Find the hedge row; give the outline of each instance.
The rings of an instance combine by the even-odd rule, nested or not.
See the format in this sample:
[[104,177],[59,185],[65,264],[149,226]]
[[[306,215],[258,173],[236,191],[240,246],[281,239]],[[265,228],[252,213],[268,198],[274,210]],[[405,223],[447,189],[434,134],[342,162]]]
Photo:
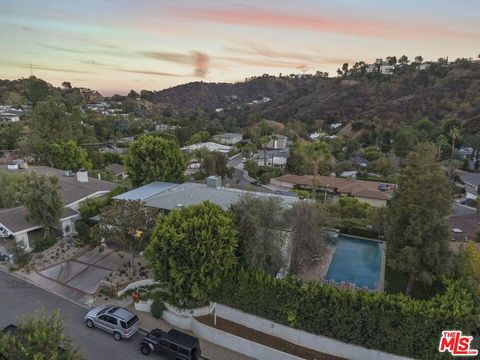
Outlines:
[[441,307],[435,300],[423,301],[416,300],[400,295],[373,294],[362,291],[340,291],[331,286],[312,283],[301,283],[294,278],[278,280],[266,275],[243,270],[225,281],[214,297],[215,301],[263,318],[315,334],[327,336],[344,342],[399,355],[423,359],[435,359],[441,357],[438,351],[438,344],[442,330],[451,329],[461,330],[471,335],[479,320],[475,315],[456,312]]

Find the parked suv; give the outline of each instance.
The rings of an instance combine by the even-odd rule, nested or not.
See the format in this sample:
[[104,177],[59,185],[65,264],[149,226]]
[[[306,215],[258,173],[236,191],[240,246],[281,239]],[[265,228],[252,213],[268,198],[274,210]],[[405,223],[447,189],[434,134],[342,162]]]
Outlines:
[[154,329],[146,335],[140,345],[140,349],[143,355],[149,355],[151,351],[160,353],[170,360],[196,360],[200,359],[201,352],[198,338],[189,335],[172,328],[169,332],[165,332],[159,329]]
[[112,334],[113,334],[115,340],[119,341],[123,338],[129,338],[135,334],[139,329],[139,319],[135,314],[123,308],[116,306],[100,306],[92,309],[85,315],[85,322],[88,328],[97,327]]

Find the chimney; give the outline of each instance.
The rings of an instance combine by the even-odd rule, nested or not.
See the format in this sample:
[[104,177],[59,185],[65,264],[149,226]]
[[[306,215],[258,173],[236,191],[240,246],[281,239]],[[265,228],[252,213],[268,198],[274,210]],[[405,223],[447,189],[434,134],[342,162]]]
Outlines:
[[207,187],[214,188],[215,188],[219,189],[221,186],[221,177],[219,176],[209,176],[207,179]]
[[84,169],[80,169],[77,173],[77,181],[83,183],[89,182],[88,181],[88,172]]

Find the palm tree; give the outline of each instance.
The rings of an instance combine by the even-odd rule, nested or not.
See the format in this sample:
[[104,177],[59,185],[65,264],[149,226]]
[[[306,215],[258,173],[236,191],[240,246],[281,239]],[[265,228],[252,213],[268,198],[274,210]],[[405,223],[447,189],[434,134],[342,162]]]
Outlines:
[[451,158],[453,159],[454,152],[455,148],[455,145],[456,141],[460,135],[460,130],[459,132],[458,128],[453,128],[449,130],[450,137],[451,135],[452,143]]
[[267,160],[268,160],[267,156],[268,144],[271,139],[271,136],[264,136],[260,139],[264,154],[264,166],[266,166],[268,165]]
[[274,159],[275,147],[275,143],[277,139],[278,141],[278,137],[275,135],[271,135],[273,136],[270,136],[271,141],[272,141],[274,146],[272,148],[272,167],[274,167]]
[[307,146],[307,155],[311,156],[313,168],[313,172],[312,195],[315,200],[319,163],[323,161],[329,161],[331,158],[331,154],[328,146],[325,142],[321,141],[315,141]]

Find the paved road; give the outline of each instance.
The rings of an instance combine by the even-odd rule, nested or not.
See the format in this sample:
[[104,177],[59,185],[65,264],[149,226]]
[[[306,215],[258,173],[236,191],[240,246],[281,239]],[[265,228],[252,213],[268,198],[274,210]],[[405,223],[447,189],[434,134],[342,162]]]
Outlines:
[[[87,360],[124,360],[141,359],[145,357],[140,353],[138,344],[139,344],[142,336],[138,333],[130,339],[116,342],[111,335],[102,331],[95,329],[89,329],[84,325],[83,318],[86,310],[82,307],[63,298],[29,284],[1,271],[0,272],[0,286],[2,297],[2,302],[0,306],[0,326],[4,326],[15,322],[17,316],[33,313],[37,309],[45,307],[48,312],[59,308],[61,315],[64,319],[65,333],[73,337],[76,344],[82,352]],[[155,359],[163,359],[160,357],[155,355]]]

